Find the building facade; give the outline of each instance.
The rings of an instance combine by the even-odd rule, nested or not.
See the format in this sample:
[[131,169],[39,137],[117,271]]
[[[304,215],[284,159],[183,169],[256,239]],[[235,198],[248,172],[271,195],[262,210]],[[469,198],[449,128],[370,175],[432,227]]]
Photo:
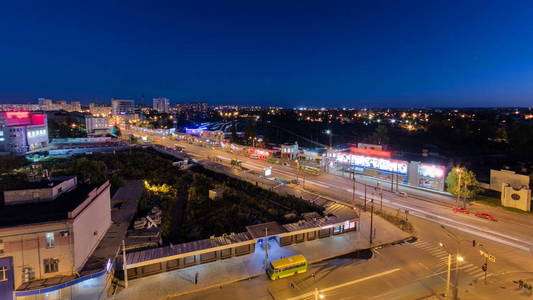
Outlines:
[[30,202],[0,207],[0,269],[3,269],[0,282],[0,299],[12,299],[14,290],[31,289],[32,286],[39,285],[41,281],[54,279],[60,281],[62,277],[75,278],[105,234],[111,224],[110,201],[110,185],[108,181],[103,184],[79,186],[51,201],[45,202]]
[[113,116],[134,114],[135,113],[135,109],[134,100],[130,100],[112,99],[112,112]]
[[85,119],[85,123],[88,136],[89,135],[104,135],[108,133],[109,129],[109,119],[107,118],[101,117],[103,118],[97,117],[86,117]]
[[5,112],[0,112],[0,151],[10,152],[19,154],[47,147],[48,145],[48,137],[47,114],[41,114],[33,113],[26,111],[9,111]]
[[169,106],[170,102],[168,98],[154,98],[153,101],[153,109],[161,113],[168,113],[169,111]]

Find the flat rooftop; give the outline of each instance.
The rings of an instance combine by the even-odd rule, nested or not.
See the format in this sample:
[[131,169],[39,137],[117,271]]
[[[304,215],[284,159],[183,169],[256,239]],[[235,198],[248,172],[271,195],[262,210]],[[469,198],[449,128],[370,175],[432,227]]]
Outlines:
[[255,239],[262,238],[264,238],[266,233],[269,236],[278,235],[278,234],[286,232],[286,230],[276,222],[270,222],[266,223],[263,223],[254,225],[246,226],[246,229],[251,236]]
[[95,184],[91,184],[89,185],[80,185],[75,189],[69,192],[63,194],[54,200],[40,203],[14,204],[14,205],[0,206],[0,228],[21,225],[63,220],[68,219],[68,213],[72,211],[82,203],[86,198],[89,192],[99,186]]
[[26,182],[20,183],[16,185],[5,190],[6,191],[22,190],[29,189],[38,189],[51,188],[67,180],[74,178],[74,176],[61,176],[59,177],[53,177],[33,182]]

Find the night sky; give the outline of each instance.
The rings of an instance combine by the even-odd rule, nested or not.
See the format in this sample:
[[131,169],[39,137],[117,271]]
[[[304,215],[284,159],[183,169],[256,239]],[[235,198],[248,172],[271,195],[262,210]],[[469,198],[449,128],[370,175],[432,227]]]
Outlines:
[[129,1],[4,1],[0,6],[0,102],[35,102],[38,97],[73,100],[108,102],[111,97],[140,99],[142,93],[148,103],[152,97],[168,97],[174,102],[204,100],[214,104],[245,104],[295,106],[397,107],[488,106],[533,106],[533,1],[375,1],[247,1],[229,0],[207,1]]

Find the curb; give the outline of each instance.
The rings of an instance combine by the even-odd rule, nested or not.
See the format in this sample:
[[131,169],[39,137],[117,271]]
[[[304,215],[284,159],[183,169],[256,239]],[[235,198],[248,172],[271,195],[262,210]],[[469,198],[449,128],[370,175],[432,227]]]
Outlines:
[[186,295],[203,291],[214,288],[219,287],[225,286],[236,282],[247,280],[258,277],[262,275],[262,273],[260,274],[246,276],[234,279],[219,283],[215,284],[208,285],[197,289],[184,291],[183,292],[170,295],[166,295],[165,297],[160,299],[169,299],[174,297],[178,297]]
[[[256,275],[245,276],[238,278],[215,284],[208,285],[197,289],[184,291],[183,292],[165,296],[165,297],[160,299],[169,299],[174,297],[178,297],[203,291],[218,287],[229,285],[241,281],[248,280],[259,277],[263,275],[263,273],[255,274]],[[352,253],[360,251],[369,250],[376,248],[381,248],[402,243],[408,240],[413,238],[415,236],[410,236],[403,239],[374,246],[369,248],[361,249],[355,251],[351,251],[326,257],[319,258],[308,262],[310,265],[329,260]]]

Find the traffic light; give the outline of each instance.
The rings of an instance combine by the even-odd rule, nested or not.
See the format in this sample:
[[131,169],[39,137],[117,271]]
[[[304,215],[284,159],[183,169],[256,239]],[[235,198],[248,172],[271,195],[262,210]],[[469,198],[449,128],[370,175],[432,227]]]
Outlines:
[[481,268],[485,273],[487,270],[487,266],[488,268],[487,263],[484,263],[481,267]]

